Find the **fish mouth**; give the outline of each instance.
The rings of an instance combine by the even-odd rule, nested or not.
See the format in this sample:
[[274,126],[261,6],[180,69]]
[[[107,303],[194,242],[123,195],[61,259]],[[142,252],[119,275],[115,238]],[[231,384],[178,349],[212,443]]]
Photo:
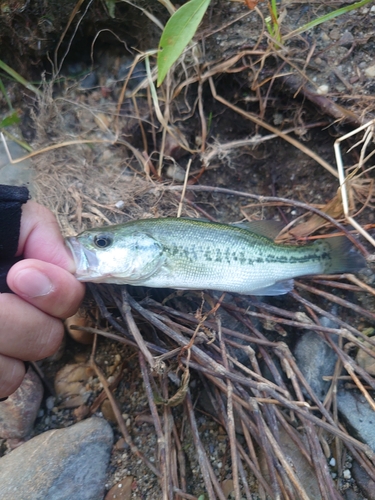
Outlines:
[[82,245],[76,237],[68,237],[65,241],[72,254],[74,261],[76,269],[75,273],[75,277],[80,281],[87,281],[96,276],[95,271],[98,268],[99,262],[95,252],[89,250]]

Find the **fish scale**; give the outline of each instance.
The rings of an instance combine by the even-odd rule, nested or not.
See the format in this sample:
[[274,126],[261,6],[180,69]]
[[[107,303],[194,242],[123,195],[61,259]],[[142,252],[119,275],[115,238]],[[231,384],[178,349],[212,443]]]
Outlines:
[[292,279],[301,276],[325,273],[354,272],[366,265],[362,257],[352,251],[350,242],[344,237],[334,237],[302,246],[275,244],[272,239],[262,234],[263,229],[259,222],[242,227],[191,219],[163,218],[132,221],[124,224],[88,230],[75,237],[67,239],[77,265],[76,277],[82,281],[89,281],[184,289],[209,289],[258,295],[281,295],[293,287]]

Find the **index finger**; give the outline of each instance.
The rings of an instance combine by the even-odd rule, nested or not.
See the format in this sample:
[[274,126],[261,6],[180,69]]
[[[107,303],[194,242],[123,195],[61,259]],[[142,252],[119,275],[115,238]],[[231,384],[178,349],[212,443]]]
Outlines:
[[46,208],[32,201],[28,201],[23,207],[19,241],[17,255],[22,255],[26,258],[33,258],[54,264],[72,273],[75,271],[75,265],[71,254],[65,245],[58,223],[52,212]]

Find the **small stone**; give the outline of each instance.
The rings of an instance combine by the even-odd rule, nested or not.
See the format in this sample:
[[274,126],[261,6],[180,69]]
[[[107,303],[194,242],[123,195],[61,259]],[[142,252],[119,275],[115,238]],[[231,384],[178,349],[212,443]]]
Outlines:
[[317,89],[317,94],[322,95],[326,95],[329,91],[329,86],[326,84],[321,84]]
[[72,338],[76,341],[82,344],[86,345],[90,345],[93,343],[94,335],[86,331],[74,329],[72,326],[86,327],[91,328],[96,326],[85,310],[80,309],[76,314],[72,316],[65,320],[65,326],[67,331]]
[[118,80],[126,80],[128,77],[130,71],[132,71],[130,78],[128,82],[128,90],[132,90],[142,83],[147,76],[145,65],[143,61],[139,61],[134,68],[132,68],[134,61],[132,58],[124,57],[122,63],[119,67],[117,75]]
[[80,81],[79,88],[83,90],[88,90],[94,88],[98,86],[99,82],[98,76],[96,72],[92,72],[88,74]]
[[118,451],[120,451],[124,450],[128,448],[128,446],[124,439],[125,438],[120,438],[115,444],[114,449]]
[[351,471],[349,469],[345,469],[343,472],[343,478],[347,480],[349,480],[351,477]]
[[331,467],[335,467],[336,465],[336,461],[334,457],[332,457],[329,462],[329,464]]
[[222,487],[225,498],[229,498],[232,493],[233,493],[235,489],[234,487],[234,483],[233,479],[224,479],[224,480],[221,485]]
[[349,427],[356,438],[370,446],[375,453],[375,419],[374,412],[365,398],[361,395],[353,391],[340,390],[337,394],[337,402],[339,411]]
[[339,45],[344,46],[351,46],[354,41],[354,39],[353,35],[349,31],[345,31],[342,35],[339,40]]
[[43,396],[43,385],[38,375],[29,366],[29,368],[20,387],[10,396],[4,401],[0,403],[0,437],[15,440],[22,440],[28,437],[31,432],[33,425],[38,413]]
[[171,164],[173,165],[168,166],[165,173],[166,177],[167,177],[175,181],[183,183],[182,182],[184,181],[186,172],[185,171],[181,166],[176,163]]
[[93,376],[95,372],[91,366],[87,364],[71,364],[65,366],[60,370],[57,373],[55,377],[55,390],[57,395],[62,401],[62,406],[71,408],[79,406],[86,403],[87,395],[87,391],[86,386],[91,376]]
[[374,78],[375,76],[375,65],[367,67],[364,71],[365,75],[370,78]]
[[336,28],[335,28],[331,30],[329,34],[330,39],[335,41],[340,39],[341,35],[340,30]]
[[122,200],[118,200],[120,201],[116,202],[115,207],[120,210],[124,208],[125,204],[126,203]]
[[302,372],[311,388],[319,399],[323,401],[330,386],[330,382],[323,380],[323,376],[329,376],[333,375],[336,362],[337,356],[328,344],[318,335],[314,332],[307,332],[300,337],[297,343],[293,353],[296,359],[297,364]]
[[130,500],[132,497],[132,492],[133,476],[125,476],[121,481],[116,484],[110,489],[105,497],[105,500]]
[[103,403],[101,405],[101,411],[105,419],[109,421],[109,422],[116,423],[117,421],[116,417],[113,410],[112,406],[109,400],[107,399],[103,401]]
[[51,396],[47,398],[45,404],[46,404],[46,408],[50,411],[52,410],[55,405],[55,397],[53,396]]
[[363,494],[363,496],[369,500],[375,500],[375,481],[370,477],[365,469],[364,469],[355,459],[352,464],[352,469],[351,471],[357,485]]
[[[365,351],[363,349],[359,348],[356,358],[356,361],[360,367],[367,371],[370,375],[375,375],[375,361],[374,357],[373,357]],[[366,342],[364,342],[364,346],[367,347],[370,351],[374,351],[374,347],[370,343]]]
[[79,421],[80,421],[87,417],[90,411],[90,410],[89,406],[85,405],[81,405],[73,410],[73,414],[78,422]]
[[105,488],[106,473],[113,441],[113,433],[109,424],[103,419],[93,417],[65,429],[48,431],[30,440],[0,459],[0,470],[1,498],[8,499],[16,498],[20,499],[37,500],[45,499],[62,500],[74,499],[85,500],[102,500]]

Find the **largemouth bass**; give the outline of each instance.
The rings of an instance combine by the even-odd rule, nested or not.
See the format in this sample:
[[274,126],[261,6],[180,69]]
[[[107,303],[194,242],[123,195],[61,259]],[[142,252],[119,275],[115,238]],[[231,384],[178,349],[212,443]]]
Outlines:
[[162,288],[195,289],[209,289],[255,295],[284,295],[293,288],[293,278],[307,275],[354,272],[366,266],[364,259],[352,250],[350,242],[344,237],[336,237],[318,240],[311,244],[298,246],[275,244],[259,222],[242,227],[192,219],[162,218],[137,220],[123,224],[87,230],[75,237],[67,238],[67,243],[73,254],[76,265],[76,277],[81,281],[135,285]]

